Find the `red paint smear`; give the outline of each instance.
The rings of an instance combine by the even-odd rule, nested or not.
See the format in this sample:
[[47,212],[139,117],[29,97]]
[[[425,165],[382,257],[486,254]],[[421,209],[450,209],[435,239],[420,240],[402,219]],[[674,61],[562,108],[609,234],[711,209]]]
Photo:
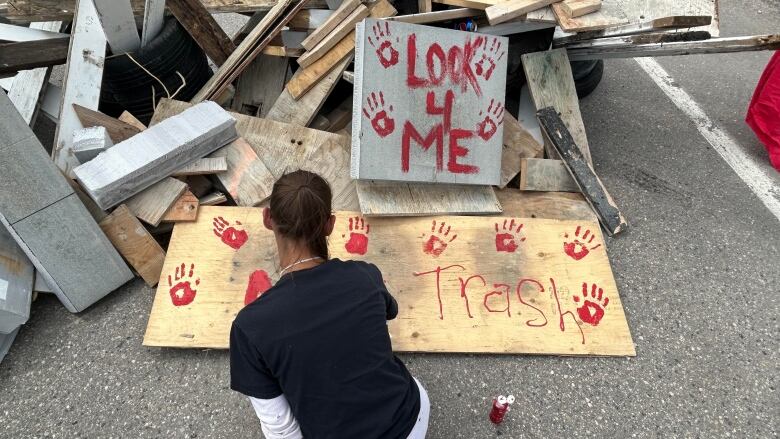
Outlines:
[[437,236],[431,235],[427,241],[423,243],[423,249],[424,253],[432,255],[433,257],[437,257],[441,255],[443,251],[447,248],[447,243],[443,241]]
[[[181,306],[188,305],[194,301],[197,291],[191,288],[191,284],[190,281],[183,281],[178,283],[169,290],[169,292],[173,305],[178,307]],[[197,286],[198,281],[196,281]]]
[[257,270],[250,275],[245,295],[244,303],[247,305],[251,303],[272,287],[272,282],[265,270]]
[[354,233],[350,233],[350,237],[349,241],[345,244],[345,248],[348,253],[352,254],[365,255],[367,251],[368,243],[368,238],[365,234],[352,232]]

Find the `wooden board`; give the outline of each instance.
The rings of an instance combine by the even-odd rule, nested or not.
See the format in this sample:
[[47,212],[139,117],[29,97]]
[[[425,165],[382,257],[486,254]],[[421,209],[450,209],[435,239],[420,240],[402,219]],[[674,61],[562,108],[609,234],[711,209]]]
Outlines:
[[234,111],[252,116],[267,117],[274,103],[282,93],[290,73],[289,59],[282,57],[277,57],[261,54],[250,65],[237,80],[235,93],[231,107]]
[[[399,303],[399,317],[388,323],[394,350],[424,352],[523,353],[565,355],[635,355],[634,347],[597,223],[526,218],[488,217],[362,218],[355,212],[337,212],[336,227],[329,241],[332,258],[367,260],[379,266],[388,288]],[[264,228],[259,208],[204,207],[197,222],[176,224],[144,338],[144,345],[198,348],[227,348],[230,326],[237,312],[244,306],[249,276],[262,269],[276,282],[278,271],[273,234]],[[195,292],[186,295],[187,287]]]
[[199,200],[192,192],[185,190],[186,191],[182,194],[165,214],[162,219],[162,222],[196,221],[199,207]]
[[73,19],[70,47],[70,54],[89,54],[80,56],[70,56],[66,66],[57,128],[55,133],[52,157],[56,165],[69,177],[73,177],[72,169],[80,164],[72,152],[72,135],[75,130],[83,127],[72,105],[77,104],[94,111],[98,108],[105,57],[106,41],[101,25],[97,18],[97,13],[91,0],[78,0],[78,7]]
[[439,215],[470,215],[501,214],[502,208],[495,195],[492,187],[487,186],[390,182],[357,181],[357,191],[361,212],[367,216],[416,216]]
[[236,47],[222,28],[208,11],[200,0],[167,0],[167,5],[169,9],[204,52],[217,66],[222,66]]
[[347,17],[361,4],[361,0],[344,0],[338,9],[332,13],[324,23],[313,31],[301,44],[304,48],[308,50],[314,47],[327,36]]
[[[500,185],[508,39],[439,28],[367,18],[357,26],[355,57],[355,85],[352,126],[352,158],[351,175],[354,179],[487,185]],[[458,53],[468,53],[480,61],[466,70]],[[437,66],[453,65],[436,72]]]
[[168,211],[186,190],[188,185],[174,178],[168,177],[156,183],[137,194],[126,200],[125,204],[136,217],[153,226],[157,226]]
[[599,30],[621,25],[628,23],[627,18],[621,14],[611,15],[606,8],[584,16],[578,17],[572,17],[567,14],[562,3],[554,3],[552,7],[560,27],[567,32],[577,32]]
[[140,39],[129,0],[92,0],[96,10],[109,46],[114,55],[118,55],[126,52],[134,52],[140,48]]
[[157,285],[165,258],[165,251],[124,204],[119,206],[108,216],[99,223],[100,227],[117,250],[150,287]]
[[165,14],[165,0],[145,0],[145,5],[144,9],[142,33],[141,38],[141,47],[147,46],[159,34],[163,27]]
[[178,177],[182,176],[199,175],[207,175],[220,173],[228,171],[228,165],[225,157],[211,157],[207,158],[204,158],[197,160],[186,166],[174,172],[172,176]]
[[133,115],[127,111],[123,111],[123,113],[116,119],[134,127],[141,131],[145,130],[146,126],[139,120]]
[[555,147],[581,192],[598,216],[607,233],[611,235],[618,234],[627,228],[626,221],[616,204],[589,163],[585,161],[580,150],[560,117],[552,106],[539,111],[538,116],[542,127]]
[[462,8],[455,8],[446,10],[396,16],[387,18],[390,21],[400,21],[413,24],[425,24],[466,18],[479,17],[484,15],[484,11],[478,9]]
[[[9,7],[6,16],[10,21],[24,23],[36,21],[70,20],[74,15],[76,0],[8,0]],[[277,4],[277,0],[201,0],[208,11],[212,13],[224,13],[231,12],[238,13],[262,11],[267,11]],[[134,15],[143,17],[145,0],[130,0]],[[322,0],[307,0],[305,8],[324,8],[327,4]]]
[[108,116],[102,113],[82,106],[77,104],[73,104],[73,108],[81,124],[85,128],[100,126],[105,127],[111,139],[115,144],[120,143],[130,138],[142,131],[139,127]]
[[[286,172],[301,169],[310,170],[318,173],[330,183],[333,193],[333,209],[358,209],[354,182],[349,177],[349,137],[254,117],[230,113],[237,120],[236,129],[250,147],[262,161],[269,173],[251,174],[259,176],[258,180],[268,187],[267,192],[263,192],[263,200],[269,196],[271,187],[274,181]],[[159,121],[185,110],[190,104],[172,100],[163,99],[157,108],[151,123]],[[229,170],[231,168],[231,159],[228,155]],[[234,186],[225,187],[230,192]]]
[[573,42],[586,41],[607,37],[612,37],[633,35],[664,30],[684,29],[697,27],[708,26],[713,22],[713,17],[709,16],[673,16],[627,24],[598,31],[571,33],[557,33],[553,41],[553,47],[556,48]]
[[274,176],[249,143],[243,138],[239,138],[230,144],[213,153],[210,157],[224,157],[228,164],[228,171],[217,175],[222,185],[238,206],[258,206],[270,196],[275,179]]
[[[337,84],[345,70],[352,60],[352,56],[348,56],[336,66],[326,75],[319,80],[311,89],[296,100],[288,90],[284,88],[266,116],[267,119],[303,126],[308,126],[317,114],[326,100]],[[304,69],[299,69],[293,77],[303,74]]]
[[566,192],[580,192],[579,187],[572,179],[564,163],[559,160],[536,158],[529,159],[525,158],[521,160],[520,180],[519,185],[520,190],[527,191]]
[[527,192],[509,188],[494,191],[504,210],[503,216],[507,216],[554,219],[561,220],[576,220],[598,222],[598,219],[588,203],[580,193],[558,192]]
[[525,130],[513,116],[507,112],[504,117],[504,128],[501,165],[501,179],[499,187],[504,188],[520,172],[521,166],[521,159],[526,158],[541,158],[544,154],[543,146],[534,139],[529,132]]
[[[551,106],[561,113],[561,116],[587,161],[592,163],[585,127],[581,115],[574,81],[568,57],[564,49],[556,49],[548,51],[538,52],[522,55],[523,67],[526,75],[528,87],[536,110]],[[555,151],[547,147],[548,158],[556,158]]]
[[602,7],[602,0],[564,0],[562,4],[563,9],[567,16],[574,18],[582,16],[597,11]]
[[41,40],[17,42],[0,44],[0,76],[6,76],[13,75],[20,71],[44,67],[49,67],[57,65],[64,64],[68,56],[69,38],[57,38]]
[[473,9],[484,10],[489,7],[498,4],[504,0],[433,0],[434,3],[444,4],[450,6],[461,8],[469,8]]
[[361,4],[338,25],[330,34],[326,36],[312,48],[307,50],[302,56],[297,59],[297,63],[302,67],[307,67],[311,65],[318,59],[325,55],[342,39],[354,29],[356,24],[368,16],[369,10],[367,7]]
[[[298,99],[315,85],[324,76],[347,57],[351,55],[355,47],[355,34],[353,30],[346,36],[325,55],[311,65],[304,69],[303,73],[297,77],[289,81],[286,87],[292,96],[296,99]],[[386,0],[380,0],[372,4],[369,17],[374,18],[381,18],[393,16],[397,14],[396,9]]]
[[508,21],[523,16],[528,13],[545,7],[559,0],[507,0],[485,8],[485,13],[490,24],[494,25]]

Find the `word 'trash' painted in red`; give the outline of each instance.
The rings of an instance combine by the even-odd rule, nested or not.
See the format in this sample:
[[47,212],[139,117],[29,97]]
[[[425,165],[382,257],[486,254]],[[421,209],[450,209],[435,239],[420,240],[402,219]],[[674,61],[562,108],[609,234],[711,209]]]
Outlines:
[[[213,218],[213,231],[216,236],[220,238],[222,242],[235,250],[239,249],[248,241],[248,235],[246,231],[242,229],[238,229],[230,225],[230,223],[222,217]],[[235,221],[236,226],[241,226],[240,221]]]
[[[181,306],[188,305],[194,301],[197,291],[192,287],[195,267],[192,263],[187,273],[186,268],[186,264],[182,263],[181,265],[176,267],[173,279],[169,273],[168,277],[169,293],[174,306]],[[201,279],[197,278],[194,281],[194,286],[199,285]]]
[[251,303],[272,287],[272,282],[266,271],[262,270],[256,270],[250,275],[247,287],[245,293],[244,303],[247,305]]
[[[365,255],[368,248],[368,236],[370,228],[370,224],[365,223],[365,219],[358,217],[349,218],[349,229],[350,235],[349,239],[345,244],[345,248],[348,253],[351,254]],[[343,238],[346,235],[342,235]]]

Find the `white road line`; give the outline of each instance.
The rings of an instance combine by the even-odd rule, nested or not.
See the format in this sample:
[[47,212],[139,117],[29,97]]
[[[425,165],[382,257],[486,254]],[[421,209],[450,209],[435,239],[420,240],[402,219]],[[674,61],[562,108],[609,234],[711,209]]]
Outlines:
[[716,126],[696,102],[681,88],[674,84],[674,80],[654,58],[636,58],[635,60],[639,65],[680,110],[692,119],[700,133],[736,173],[759,198],[773,215],[780,221],[780,199],[774,194],[780,194],[780,188],[759,166],[751,157],[746,154],[729,134]]

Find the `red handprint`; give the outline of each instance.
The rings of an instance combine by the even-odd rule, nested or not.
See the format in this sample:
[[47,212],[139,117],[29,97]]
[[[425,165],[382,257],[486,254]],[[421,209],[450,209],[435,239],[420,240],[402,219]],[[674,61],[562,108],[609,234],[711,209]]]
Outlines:
[[[349,225],[350,237],[348,241],[345,245],[345,249],[351,254],[366,255],[368,244],[368,236],[370,225],[366,223],[363,218],[357,217],[349,218]],[[342,235],[343,238],[346,235]]]
[[[591,244],[595,238],[595,234],[591,234],[590,230],[585,230],[581,238],[580,236],[581,226],[577,226],[574,234],[575,236],[572,242],[564,242],[563,244],[564,252],[569,256],[576,260],[580,260],[589,254],[590,250],[594,250],[602,245],[598,244],[589,248],[587,246]],[[568,232],[564,235],[565,239],[569,237]],[[591,238],[588,240],[588,235]]]
[[272,282],[265,270],[256,270],[250,275],[248,284],[246,289],[244,302],[246,306],[255,300],[272,287]]
[[[582,299],[584,300],[582,306],[578,307],[577,310],[578,314],[583,322],[597,327],[605,312],[604,310],[609,302],[609,298],[603,295],[603,288],[598,288],[596,284],[592,284],[590,295],[590,301],[588,298],[588,294],[587,283],[582,283]],[[580,296],[574,296],[573,299],[575,303],[580,303]]]
[[486,80],[490,79],[497,65],[496,62],[502,59],[506,52],[501,49],[502,43],[496,38],[490,38],[482,36],[475,39],[475,50],[472,59],[474,63],[473,68],[476,75],[482,77]]
[[500,233],[499,227],[498,223],[495,223],[496,236],[495,239],[496,248],[497,252],[503,252],[512,253],[516,251],[519,245],[518,242],[522,242],[527,239],[524,237],[520,237],[519,235],[524,224],[517,222],[513,219],[507,224],[508,219],[505,219],[502,226],[504,232]]
[[383,92],[379,92],[378,97],[376,93],[372,92],[367,99],[367,107],[363,107],[363,113],[371,122],[371,124],[377,134],[378,135],[383,138],[392,133],[395,126],[394,119],[389,116],[389,113],[393,111],[393,106],[389,105],[386,111]]
[[436,230],[437,222],[433,219],[431,230],[431,235],[423,244],[423,249],[424,253],[432,255],[434,257],[438,257],[447,248],[448,244],[455,240],[458,234],[454,234],[448,239],[451,230],[451,226],[446,226],[445,222],[439,223],[438,231]]
[[[175,273],[173,279],[169,273],[168,278],[168,284],[170,288],[169,292],[173,305],[178,307],[192,303],[195,297],[197,290],[193,289],[192,280],[194,273],[194,264],[190,265],[189,272],[186,272],[186,264],[182,263],[181,265],[176,267]],[[200,280],[198,277],[194,282],[195,286],[199,285]],[[172,282],[178,282],[174,285]]]
[[[375,37],[373,40],[370,35],[367,40],[376,50],[377,57],[384,68],[388,68],[397,64],[399,59],[399,53],[393,46],[391,33],[389,23],[388,21],[379,21],[372,28]],[[399,42],[398,37],[395,42]],[[382,26],[384,23],[384,30]]]
[[497,102],[493,98],[491,101],[486,111],[480,111],[479,116],[481,116],[486,113],[485,118],[478,123],[476,132],[483,140],[488,141],[496,133],[498,126],[503,123],[504,113],[504,108],[502,104]]
[[[248,236],[245,230],[237,229],[229,224],[222,216],[213,218],[213,230],[216,236],[220,237],[223,243],[236,250],[240,249],[243,244],[247,242]],[[238,220],[234,222],[238,226],[242,225]]]

